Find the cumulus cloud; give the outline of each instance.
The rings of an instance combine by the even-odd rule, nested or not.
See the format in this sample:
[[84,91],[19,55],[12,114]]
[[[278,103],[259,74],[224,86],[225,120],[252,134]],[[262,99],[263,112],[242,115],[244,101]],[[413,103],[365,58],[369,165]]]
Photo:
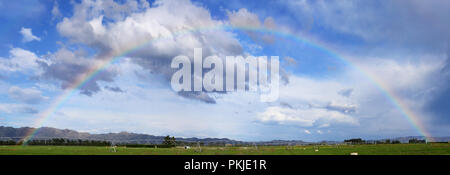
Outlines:
[[28,74],[37,74],[41,71],[40,70],[38,62],[43,61],[43,59],[39,58],[35,53],[19,48],[14,48],[9,51],[10,56],[8,57],[10,58],[1,58],[0,56],[0,71],[2,71],[6,73],[16,72],[20,72]]
[[32,33],[32,29],[30,28],[26,28],[22,27],[20,31],[20,33],[21,33],[23,37],[22,41],[25,42],[30,42],[34,40],[38,41],[42,40],[38,37],[33,35]]
[[[224,51],[223,54],[236,53],[241,53],[241,48],[238,41],[234,38],[234,34],[225,31],[205,32],[200,31],[191,34],[181,35],[177,35],[178,32],[206,27],[212,27],[223,22],[212,19],[209,11],[201,7],[193,5],[190,1],[185,0],[181,1],[158,1],[154,3],[155,7],[139,11],[138,8],[123,8],[127,11],[106,10],[117,6],[116,2],[104,3],[93,3],[89,0],[85,0],[80,4],[76,4],[74,16],[64,19],[57,27],[59,32],[64,36],[68,37],[74,42],[86,44],[103,51],[113,51],[117,54],[135,47],[139,45],[155,39],[161,38],[161,41],[148,44],[144,47],[132,55],[141,58],[151,60],[147,57],[156,57],[160,59],[179,54],[192,55],[192,48],[197,47],[203,47],[209,53]],[[109,15],[116,20],[105,25],[106,19]],[[120,14],[127,19],[113,17],[116,13]],[[100,13],[104,10],[111,12],[106,13]],[[130,3],[135,1],[126,1]]]
[[[98,60],[90,58],[87,58],[82,54],[75,53],[65,48],[61,48],[56,52],[47,56],[46,62],[40,62],[40,66],[42,67],[43,71],[41,78],[45,79],[54,80],[61,82],[61,87],[65,89],[83,81],[102,65],[105,64],[105,60]],[[88,82],[82,86],[80,88],[82,94],[90,96],[97,92],[101,90],[98,81],[108,82],[112,82],[117,73],[117,72],[113,67],[109,67],[97,73],[94,77],[90,78]]]
[[[223,21],[213,19],[207,9],[193,4],[189,0],[177,1],[156,1],[151,8],[143,1],[138,2],[134,1],[126,1],[125,3],[119,4],[113,1],[97,1],[85,0],[75,5],[73,17],[65,18],[57,25],[58,31],[72,42],[87,45],[95,49],[99,52],[98,57],[117,55],[134,48],[140,45],[140,49],[134,51],[128,55],[134,62],[149,72],[161,75],[169,82],[171,76],[174,70],[170,68],[170,63],[172,58],[178,55],[186,55],[192,58],[193,54],[193,48],[203,48],[203,57],[211,55],[217,55],[222,58],[227,55],[243,55],[243,50],[238,40],[233,33],[223,30],[219,30],[211,32],[195,29],[212,27],[223,24]],[[193,94],[179,93],[184,97],[192,98],[210,102],[211,97],[204,97],[205,93],[199,94]],[[193,30],[196,32],[179,34],[189,30]],[[95,87],[90,92],[97,92],[99,89]]]
[[41,91],[37,90],[38,89],[26,88],[22,88],[15,86],[13,86],[9,88],[8,93],[10,97],[11,98],[16,100],[22,102],[30,104],[35,104],[39,103],[44,100],[48,98],[42,95]]

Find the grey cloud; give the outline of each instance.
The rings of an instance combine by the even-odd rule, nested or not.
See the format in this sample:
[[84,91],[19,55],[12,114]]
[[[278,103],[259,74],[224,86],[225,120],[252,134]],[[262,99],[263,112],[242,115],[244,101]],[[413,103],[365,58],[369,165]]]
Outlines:
[[98,8],[101,8],[103,11],[103,15],[105,15],[105,17],[110,18],[116,20],[123,20],[125,17],[134,12],[141,11],[149,7],[149,3],[147,1],[143,0],[136,1],[134,0],[127,0],[122,3],[118,3],[113,0],[103,0],[103,3],[100,4]]
[[297,110],[298,109],[325,109],[331,111],[336,111],[345,114],[353,113],[356,112],[357,107],[355,105],[347,104],[343,104],[332,102],[327,103],[329,104],[323,105],[308,104],[305,106],[296,108],[289,103],[287,102],[280,102],[279,106],[285,108]]
[[36,114],[40,112],[36,109],[31,107],[22,107],[24,108],[20,108],[16,111],[21,113]]
[[[373,52],[377,50],[382,52],[376,52],[386,54],[386,48],[392,51],[405,50],[411,52],[423,51],[427,52],[432,51],[442,51],[445,47],[445,43],[449,41],[450,37],[450,23],[447,22],[450,17],[450,13],[448,13],[449,1],[433,0],[425,1],[417,0],[383,1],[371,2],[351,0],[352,1],[328,1],[321,0],[317,1],[284,1],[290,12],[296,19],[296,21],[306,21],[309,19],[321,19],[314,21],[314,26],[330,28],[330,32],[341,34],[349,35],[363,40],[365,44],[362,46],[358,45],[356,46],[365,49],[369,49]],[[343,47],[348,47],[343,43],[338,43]],[[377,44],[380,48],[373,46]],[[322,38],[324,41],[328,38]],[[368,52],[361,52],[366,54]]]
[[450,110],[450,83],[449,85],[450,79],[450,45],[447,52],[447,56],[446,65],[439,72],[435,77],[437,77],[437,81],[439,81],[437,88],[437,90],[432,94],[431,95],[431,99],[427,102],[426,107],[427,111],[432,114],[435,120],[433,121],[437,121],[439,122],[434,124],[446,124],[450,123],[450,116],[449,118]]
[[116,92],[122,93],[126,91],[122,90],[120,87],[115,87],[105,86],[104,88],[111,91]]
[[356,107],[355,105],[345,104],[339,104],[331,102],[325,107],[325,108],[329,110],[336,111],[343,113],[354,113],[356,111]]
[[[85,58],[81,55],[77,55],[74,53],[64,48],[63,48],[48,56],[48,63],[44,62],[39,62],[44,72],[40,77],[45,79],[56,80],[61,82],[61,87],[64,89],[68,88],[74,85],[74,83],[79,83],[80,79],[86,79],[88,75],[86,73],[95,68],[96,60],[89,58]],[[107,69],[99,72],[80,87],[80,93],[85,95],[90,96],[97,92],[101,90],[98,83],[100,81],[108,82],[112,82],[117,73],[114,69]]]
[[339,91],[338,94],[343,96],[346,97],[350,97],[353,92],[353,88],[348,88],[350,89],[344,89]]
[[290,77],[289,73],[287,73],[282,67],[280,70],[280,80],[282,81],[283,85],[285,85],[289,84],[289,75]]
[[280,106],[292,109],[294,109],[293,106],[286,102],[280,102]]
[[203,92],[189,92],[182,91],[178,92],[178,94],[183,97],[187,97],[186,98],[198,100],[203,102],[211,104],[215,104],[216,103],[215,99],[208,95],[207,93]]

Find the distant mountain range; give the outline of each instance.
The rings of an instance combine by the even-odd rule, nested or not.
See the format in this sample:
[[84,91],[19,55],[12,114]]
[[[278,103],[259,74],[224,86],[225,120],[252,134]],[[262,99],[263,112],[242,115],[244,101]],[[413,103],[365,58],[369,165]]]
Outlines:
[[[40,127],[33,136],[33,139],[39,140],[55,138],[75,139],[90,140],[104,140],[116,143],[146,144],[161,144],[163,141],[165,136],[158,136],[143,134],[124,132],[116,133],[96,134],[92,134],[85,132],[78,132],[74,130],[53,128],[49,127]],[[248,142],[233,140],[226,138],[180,138],[176,138],[177,141],[190,142],[201,142],[205,144],[220,143],[228,144],[271,145],[302,145],[312,143],[299,140],[276,140],[270,141]],[[7,140],[11,139],[16,141],[22,139],[30,133],[35,130],[35,128],[25,127],[17,128],[0,126],[0,140]],[[403,143],[407,142],[411,139],[425,139],[425,137],[419,136],[411,136],[407,137],[400,137],[389,140],[398,140]],[[450,137],[434,137],[433,140],[439,142],[446,142],[450,141]],[[334,144],[343,142],[335,141],[322,141],[321,143]]]
[[[75,139],[90,140],[102,140],[111,141],[115,143],[127,143],[150,144],[159,144],[163,142],[165,136],[157,136],[145,134],[141,134],[125,132],[116,133],[96,134],[92,134],[85,132],[78,132],[73,130],[65,129],[60,129],[48,127],[40,127],[33,136],[33,139],[40,140],[55,138]],[[25,127],[17,128],[0,126],[0,140],[6,140],[10,139],[15,140],[19,140],[27,136],[27,134],[35,130],[35,128]],[[229,144],[239,144],[244,142],[232,140],[225,138],[204,138],[202,139],[193,137],[191,138],[176,138],[177,141],[192,142],[202,142],[206,144],[211,143],[217,143],[217,142]]]

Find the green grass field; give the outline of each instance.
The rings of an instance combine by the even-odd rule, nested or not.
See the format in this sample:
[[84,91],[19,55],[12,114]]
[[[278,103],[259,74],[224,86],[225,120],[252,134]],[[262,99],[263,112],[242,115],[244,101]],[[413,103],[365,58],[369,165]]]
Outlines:
[[118,147],[116,152],[111,152],[110,147],[90,146],[0,146],[0,155],[349,155],[353,152],[357,152],[360,155],[450,155],[450,144],[444,143],[435,143],[431,144],[388,144],[366,145],[337,145],[315,146],[270,146],[248,147],[202,147],[201,150],[197,148],[185,149],[181,147],[171,148],[134,148]]

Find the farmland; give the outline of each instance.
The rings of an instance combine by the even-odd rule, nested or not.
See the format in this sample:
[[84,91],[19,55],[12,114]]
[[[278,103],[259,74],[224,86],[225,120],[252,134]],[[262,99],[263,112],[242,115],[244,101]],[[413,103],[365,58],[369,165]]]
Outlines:
[[165,148],[133,148],[121,146],[117,147],[115,152],[108,146],[24,146],[16,145],[0,146],[0,155],[350,155],[350,153],[358,153],[358,155],[450,155],[450,143],[429,143],[427,144],[380,144],[346,145],[313,145],[291,146],[262,146],[236,147],[232,146],[228,147],[193,147],[187,150],[183,147]]

